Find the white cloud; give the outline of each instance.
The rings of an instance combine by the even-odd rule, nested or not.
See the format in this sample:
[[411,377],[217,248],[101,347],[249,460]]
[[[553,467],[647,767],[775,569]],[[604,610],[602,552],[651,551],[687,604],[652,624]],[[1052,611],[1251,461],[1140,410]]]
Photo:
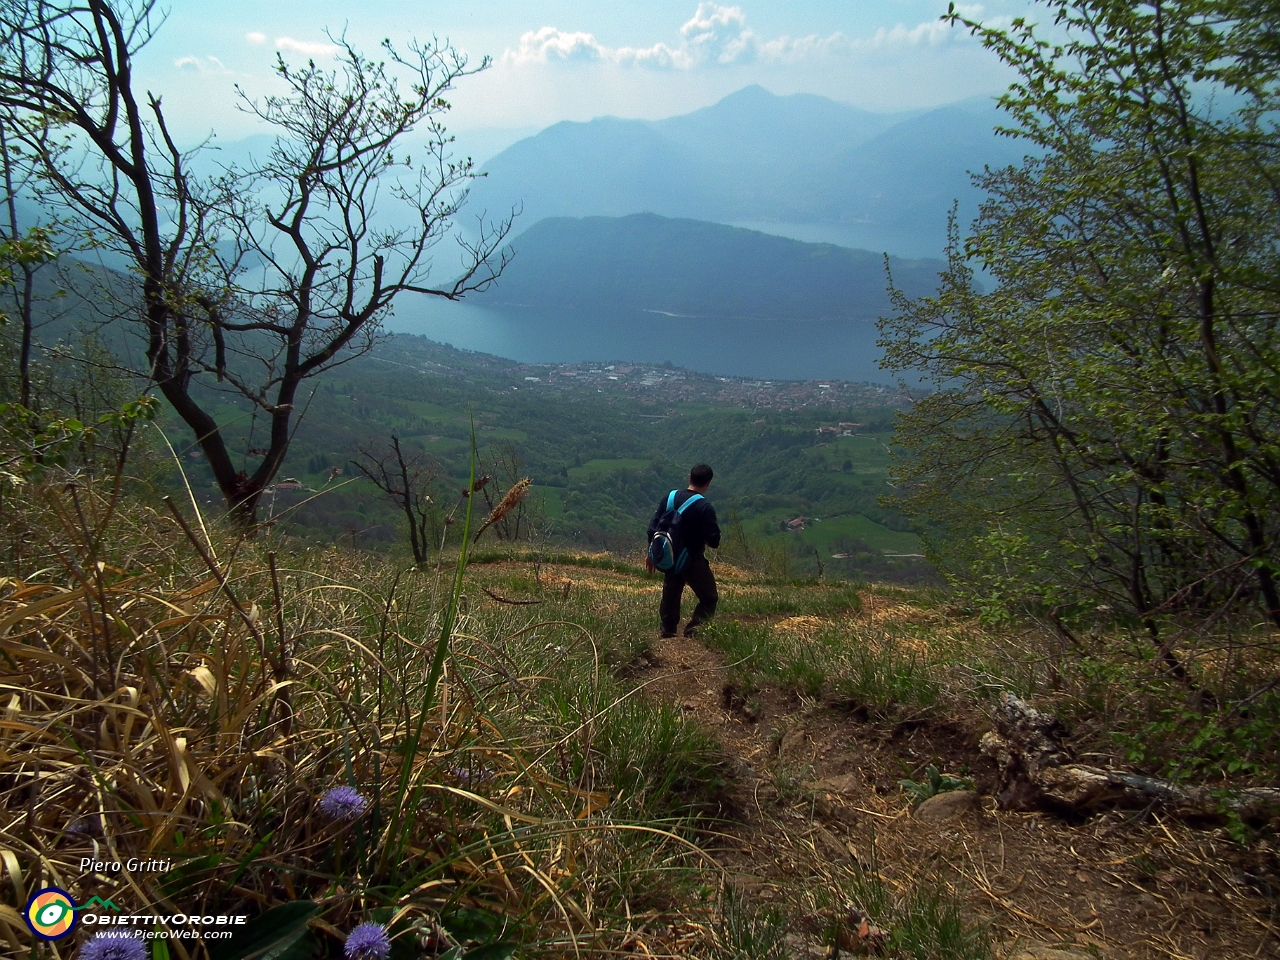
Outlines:
[[570,61],[589,61],[609,58],[609,53],[591,34],[582,32],[566,32],[550,26],[545,26],[538,30],[526,32],[521,36],[518,49],[514,51],[508,49],[503,56],[504,61],[522,63],[546,63],[553,60]]
[[888,29],[881,28],[869,39],[851,41],[851,49],[874,49],[886,47],[918,46],[923,45],[936,46],[944,42],[956,33],[950,25],[940,21],[929,21],[910,28],[900,24]]
[[339,49],[337,45],[329,42],[305,41],[285,36],[277,38],[275,45],[277,50],[302,54],[309,57],[330,57],[337,53]]
[[693,18],[680,27],[683,44],[693,52],[695,62],[714,62],[722,64],[729,64],[753,57],[757,43],[754,33],[747,28],[745,15],[740,7],[724,7],[711,2],[701,2]]
[[698,64],[685,47],[672,48],[663,43],[658,43],[648,48],[639,48],[623,47],[611,52],[610,59],[617,63],[657,68],[690,69]]
[[[967,31],[957,31],[938,19],[910,27],[900,24],[863,38],[853,38],[841,33],[795,37],[785,35],[763,41],[748,27],[742,7],[700,2],[692,18],[680,27],[680,42],[674,47],[660,41],[648,47],[606,47],[592,33],[564,31],[550,25],[523,34],[516,49],[507,49],[501,57],[504,64],[545,64],[555,62],[605,62],[663,69],[685,70],[704,65],[729,65],[757,61],[793,63],[803,60],[870,50],[939,44],[968,37]],[[957,11],[971,18],[981,14],[982,4],[957,5]]]
[[213,56],[207,56],[203,58],[188,55],[174,61],[174,66],[179,69],[188,72],[204,74],[225,74],[230,73],[221,60]]
[[255,31],[254,32],[250,32],[245,35],[245,40],[252,45],[263,45],[267,40],[267,36],[263,33]]

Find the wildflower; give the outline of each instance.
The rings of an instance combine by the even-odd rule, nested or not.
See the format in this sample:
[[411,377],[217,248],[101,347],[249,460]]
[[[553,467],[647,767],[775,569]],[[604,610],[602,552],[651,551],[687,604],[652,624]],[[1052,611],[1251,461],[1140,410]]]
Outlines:
[[385,925],[366,921],[354,928],[348,936],[344,949],[345,960],[387,960],[391,951],[391,945]]
[[340,786],[329,789],[320,797],[319,809],[326,817],[336,820],[355,820],[364,814],[369,806],[369,800],[354,788],[349,786]]
[[148,951],[142,939],[133,932],[124,930],[115,930],[98,933],[81,947],[77,960],[147,960]]

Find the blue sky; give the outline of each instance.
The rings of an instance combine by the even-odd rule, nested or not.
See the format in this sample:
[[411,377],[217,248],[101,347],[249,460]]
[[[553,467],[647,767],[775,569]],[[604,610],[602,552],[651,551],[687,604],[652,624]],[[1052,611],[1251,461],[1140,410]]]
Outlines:
[[[466,137],[501,141],[504,131],[526,131],[562,120],[584,120],[603,115],[658,118],[695,110],[753,82],[779,94],[811,92],[869,109],[887,111],[926,107],[1003,90],[1011,78],[966,32],[939,24],[946,0],[799,0],[728,4],[690,0],[516,2],[512,0],[336,2],[332,0],[176,0],[168,8],[168,19],[139,61],[139,71],[148,88],[163,95],[166,111],[183,139],[190,142],[215,131],[222,140],[235,140],[254,132],[253,122],[235,109],[235,84],[255,96],[272,90],[271,66],[278,51],[293,60],[328,57],[327,27],[372,53],[383,36],[401,44],[414,37],[447,39],[477,62],[486,54],[494,60],[490,70],[459,83],[447,125]],[[989,0],[960,6],[985,22],[1003,24],[1029,9],[1026,0]]]

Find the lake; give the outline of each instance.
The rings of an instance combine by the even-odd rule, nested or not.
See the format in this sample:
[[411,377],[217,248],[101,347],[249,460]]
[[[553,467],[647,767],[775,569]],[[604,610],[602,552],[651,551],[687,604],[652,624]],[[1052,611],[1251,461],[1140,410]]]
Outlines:
[[467,302],[455,303],[438,298],[406,295],[397,301],[395,315],[385,323],[389,331],[421,335],[463,349],[486,353],[528,363],[596,362],[670,363],[704,373],[767,379],[831,379],[893,383],[893,377],[878,368],[877,330],[873,322],[852,320],[834,321],[691,319],[644,310],[619,309],[608,314],[521,308],[494,309]]

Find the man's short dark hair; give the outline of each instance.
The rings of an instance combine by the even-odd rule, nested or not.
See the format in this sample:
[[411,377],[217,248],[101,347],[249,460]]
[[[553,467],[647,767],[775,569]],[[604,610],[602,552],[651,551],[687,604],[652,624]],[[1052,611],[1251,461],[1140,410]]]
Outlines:
[[698,464],[691,469],[689,477],[689,482],[692,487],[703,487],[710,483],[713,477],[713,470],[708,464]]

